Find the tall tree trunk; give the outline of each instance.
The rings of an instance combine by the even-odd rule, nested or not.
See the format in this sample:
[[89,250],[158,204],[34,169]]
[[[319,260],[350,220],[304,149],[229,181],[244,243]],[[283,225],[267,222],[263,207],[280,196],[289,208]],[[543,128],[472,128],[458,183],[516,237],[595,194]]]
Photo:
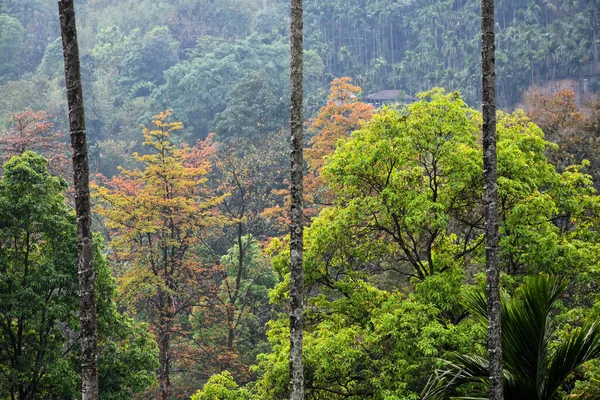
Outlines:
[[83,100],[75,15],[73,0],[58,0],[63,49],[67,95],[69,110],[70,132],[71,144],[73,152],[73,165],[78,236],[78,268],[80,299],[80,318],[81,330],[80,337],[82,349],[82,400],[98,400],[97,326],[95,298],[95,275],[93,255],[93,244],[91,226],[91,209],[89,187],[89,172]]
[[486,263],[486,285],[489,321],[488,322],[488,345],[490,384],[490,400],[503,400],[501,331],[499,265],[499,228],[496,149],[496,101],[495,78],[495,45],[494,22],[494,0],[482,0],[481,6],[482,22],[482,69],[483,133],[485,229]]
[[158,381],[159,385],[157,398],[160,400],[168,400],[170,393],[170,389],[171,385],[170,380],[170,329],[167,325],[164,331],[160,332],[160,336],[158,341],[159,353],[159,366]]
[[234,289],[229,301],[227,314],[228,316],[228,338],[227,345],[229,350],[233,350],[236,323],[235,312],[237,305],[237,301],[240,296],[241,285],[244,269],[245,245],[243,242],[244,227],[242,222],[238,222],[237,227],[238,260],[238,265]]
[[291,0],[291,27],[290,32],[291,40],[291,58],[290,62],[291,70],[290,78],[291,86],[291,117],[290,121],[291,135],[291,213],[290,236],[290,359],[290,400],[303,400],[304,396],[303,364],[302,359],[303,329],[303,162],[303,126],[304,122],[303,101],[303,11],[302,0]]
[[170,370],[171,352],[171,339],[173,319],[174,315],[172,311],[174,307],[174,302],[172,294],[176,288],[173,283],[172,275],[168,273],[169,265],[167,258],[166,247],[163,247],[164,257],[164,274],[161,278],[168,288],[167,290],[159,289],[157,305],[159,309],[156,329],[159,352],[159,368],[157,376],[158,380],[157,400],[168,400],[171,394]]

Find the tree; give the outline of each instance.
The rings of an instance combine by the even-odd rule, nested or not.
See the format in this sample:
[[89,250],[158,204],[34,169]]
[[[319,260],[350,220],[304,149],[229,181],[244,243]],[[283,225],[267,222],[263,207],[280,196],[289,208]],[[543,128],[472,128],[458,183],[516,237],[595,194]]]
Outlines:
[[[333,193],[334,205],[324,210],[314,222],[320,229],[330,223],[332,229],[325,229],[319,242],[325,263],[333,266],[350,254],[358,263],[366,257],[371,260],[380,259],[379,265],[399,275],[396,279],[403,279],[407,276],[421,279],[442,272],[460,263],[477,251],[481,243],[481,215],[472,211],[481,209],[481,189],[476,186],[481,180],[481,169],[476,140],[478,117],[475,111],[469,109],[456,93],[447,95],[438,89],[419,95],[421,100],[400,111],[389,109],[374,115],[373,119],[351,135],[349,139],[340,143],[335,153],[328,158],[323,169],[323,180]],[[440,252],[448,252],[446,256],[439,256]]]
[[[156,27],[139,39],[142,44],[132,44],[128,52],[124,54],[122,63],[122,70],[119,75],[118,84],[125,89],[123,91],[132,97],[145,96],[150,95],[149,91],[158,84],[164,83],[164,79],[163,75],[164,71],[176,64],[179,60],[179,53],[178,44],[170,34],[168,28],[164,27]],[[116,43],[112,50],[118,55],[119,47]]]
[[[275,210],[281,213],[285,186],[286,163],[287,157],[284,131],[282,130],[258,140],[240,137],[214,143],[214,153],[208,156],[212,165],[208,183],[212,196],[225,197],[218,208],[224,219],[219,235],[209,240],[210,256],[219,266],[219,287],[215,294],[215,301],[207,307],[195,307],[189,319],[193,339],[188,343],[184,362],[188,371],[188,380],[197,388],[198,382],[204,382],[212,375],[228,369],[238,381],[245,382],[252,379],[254,375],[248,367],[254,363],[257,354],[266,350],[266,323],[273,314],[273,307],[268,301],[267,291],[276,283],[276,278],[271,270],[261,242],[282,233],[285,224]],[[191,157],[204,158],[200,154]],[[213,134],[206,140],[211,141]]]
[[[6,164],[4,177],[0,181],[0,296],[0,398],[27,399],[76,397],[81,382],[77,332],[78,289],[77,284],[77,229],[75,215],[67,205],[63,193],[67,186],[63,178],[50,175],[47,170],[47,160],[27,150],[23,155],[14,157]],[[154,382],[154,371],[158,360],[156,346],[149,334],[138,324],[118,313],[114,301],[115,289],[109,266],[102,254],[101,238],[96,237],[94,241],[98,270],[100,367],[100,376],[108,377],[100,383],[100,398],[107,400],[127,399],[133,394],[142,392]]]
[[57,39],[47,45],[45,49],[43,57],[40,64],[38,68],[38,73],[45,75],[50,78],[55,78],[60,76],[62,71],[64,71],[64,60],[62,52],[62,47],[61,38],[57,38]]
[[116,280],[113,276],[113,269],[104,255],[107,250],[100,235],[95,235],[95,262],[97,274],[99,357],[99,399],[104,400],[126,400],[146,392],[150,388],[156,387],[156,371],[159,367],[159,350],[153,335],[149,331],[146,323],[138,322],[125,314],[118,311],[116,301],[118,297]]
[[271,318],[274,307],[269,304],[268,291],[274,287],[277,279],[262,251],[260,244],[249,234],[241,239],[242,250],[236,244],[221,258],[223,277],[216,295],[216,301],[206,307],[195,307],[189,317],[193,338],[189,343],[188,357],[195,361],[185,363],[193,378],[195,388],[199,382],[204,382],[213,375],[227,370],[240,382],[245,383],[253,379],[253,374],[249,367],[256,363],[256,355],[269,350],[266,340],[265,325]]
[[[518,292],[511,298],[505,294],[502,298],[502,340],[504,363],[502,382],[505,395],[511,399],[526,399],[549,400],[560,398],[559,391],[564,381],[582,364],[600,356],[600,325],[598,321],[589,322],[556,340],[555,329],[552,319],[552,312],[566,288],[565,281],[546,275],[535,275],[527,278]],[[490,377],[490,361],[478,355],[470,354],[451,357],[444,368],[440,370],[431,382],[424,398],[428,400],[441,399],[462,385],[469,383],[475,384],[475,390],[470,390],[472,395],[486,395]],[[474,314],[485,324],[489,318],[484,293],[474,292],[469,296],[468,301]]]
[[[443,311],[456,304],[461,292],[462,273],[445,273],[417,284],[415,293],[407,294],[382,290],[367,281],[367,277],[359,272],[339,275],[337,280],[317,280],[321,272],[310,263],[310,227],[307,238],[307,293],[315,294],[306,300],[306,320],[303,350],[306,394],[306,398],[343,399],[416,398],[437,362],[437,358],[449,352],[467,349],[480,341],[471,321],[461,321],[461,325],[454,325]],[[289,397],[288,336],[287,316],[283,315],[278,319],[271,322],[268,336],[273,351],[260,356],[257,368],[260,377],[256,383],[239,388],[231,378],[217,377],[198,394],[220,393],[252,399],[279,399]],[[289,285],[289,251],[286,243],[278,242],[273,250],[283,250],[273,258],[273,267],[287,278],[270,293],[273,302],[285,304]],[[435,298],[440,298],[439,306],[431,302]]]
[[[248,333],[253,324],[250,320],[255,318],[260,306],[268,302],[268,290],[275,286],[276,278],[261,257],[259,243],[249,234],[240,239],[238,243],[221,258],[222,265],[226,268],[228,273],[222,285],[222,293],[220,300],[226,309],[228,330],[227,341],[228,348],[232,349],[236,340],[240,344],[244,339],[252,341],[256,345],[259,338],[256,332]],[[254,323],[255,327],[260,324]]]
[[287,110],[286,103],[282,101],[283,95],[282,90],[278,87],[280,83],[264,70],[250,72],[244,76],[231,92],[227,107],[221,113],[217,114],[214,121],[216,137],[220,142],[234,141],[235,139],[250,140],[257,142],[261,141],[281,129],[287,122]]
[[290,123],[291,145],[291,168],[290,191],[291,198],[290,215],[290,256],[291,260],[290,273],[290,308],[289,312],[290,324],[290,400],[304,400],[304,393],[303,362],[302,357],[303,327],[303,295],[304,291],[303,276],[303,219],[304,215],[303,198],[303,174],[304,164],[303,155],[304,93],[303,54],[304,50],[303,41],[303,7],[302,0],[291,0],[290,37],[291,48],[290,71],[291,111]]
[[80,316],[82,359],[82,400],[98,400],[98,360],[97,337],[97,322],[95,298],[95,280],[93,243],[91,225],[91,210],[89,186],[89,168],[86,137],[85,118],[80,70],[79,49],[77,39],[77,32],[73,0],[59,0],[59,13],[62,35],[67,98],[69,107],[69,113],[71,144],[73,152],[73,175],[75,191],[75,207],[77,216],[78,232],[78,250],[79,258],[78,265],[80,288]]
[[20,113],[9,113],[10,122],[10,126],[7,131],[3,131],[0,137],[0,163],[4,164],[7,161],[14,155],[20,155],[29,150],[34,151],[45,156],[48,161],[50,170],[52,174],[61,176],[66,179],[69,173],[69,162],[66,156],[67,150],[65,144],[60,141],[61,134],[53,131],[53,124],[50,120],[50,115],[44,111],[35,112],[30,109]]
[[[1,289],[0,308],[0,367],[3,372],[0,379],[0,396],[21,400],[45,397],[55,384],[59,388],[64,381],[59,379],[61,372],[67,368],[65,360],[61,358],[62,347],[67,340],[65,328],[73,324],[73,316],[77,309],[77,284],[72,278],[77,274],[73,256],[73,242],[64,238],[72,238],[74,219],[66,205],[62,193],[68,187],[62,178],[49,176],[46,167],[46,160],[32,152],[26,152],[20,157],[14,157],[4,167],[5,174],[0,183],[0,236],[0,252],[1,262],[0,285]],[[70,377],[66,373],[64,378],[67,382]]]
[[[338,146],[336,152],[328,158],[323,169],[324,182],[333,193],[333,206],[324,209],[311,225],[316,237],[311,252],[329,279],[344,271],[357,269],[382,276],[388,284],[401,285],[408,277],[420,280],[456,268],[479,268],[482,262],[483,240],[482,162],[481,145],[478,140],[480,113],[468,108],[456,93],[446,94],[439,89],[419,95],[421,100],[402,109],[382,111]],[[594,222],[599,199],[588,177],[576,165],[559,174],[544,155],[554,145],[543,140],[543,132],[520,112],[499,115],[498,134],[499,203],[502,223],[500,227],[500,266],[507,273],[516,274],[558,271],[571,275],[587,269],[597,261],[589,257],[585,246],[595,246],[592,239],[597,233]]]
[[[474,276],[480,281],[484,263],[481,143],[478,139],[481,114],[467,107],[457,93],[446,94],[440,89],[419,95],[420,100],[401,109],[382,110],[339,145],[322,167],[324,182],[333,192],[334,205],[325,207],[306,230],[304,254],[305,311],[304,362],[306,397],[333,399],[356,398],[418,398],[433,369],[441,367],[438,360],[453,352],[460,354],[485,354],[485,328],[475,324],[460,301]],[[576,165],[559,174],[544,155],[553,145],[543,140],[543,132],[520,112],[498,115],[498,155],[501,253],[500,262],[507,283],[518,281],[522,275],[543,272],[564,274],[573,282],[587,277],[579,287],[591,285],[589,294],[596,291],[598,256],[598,214],[600,199],[587,176]],[[289,396],[288,333],[287,314],[269,324],[268,337],[273,351],[258,357],[258,381],[238,390],[230,380],[222,380],[228,395],[248,389],[255,398],[278,399]],[[268,249],[274,270],[285,279],[270,292],[271,301],[285,305],[289,298],[290,276],[290,253],[288,239],[273,239]],[[590,295],[578,300],[570,294],[568,300],[587,303],[581,313],[590,312]]]
[[208,197],[206,190],[206,176],[210,166],[207,159],[191,159],[190,154],[197,154],[186,147],[180,148],[173,144],[170,135],[183,127],[180,122],[169,122],[170,111],[153,116],[154,129],[143,128],[145,141],[150,153],[143,155],[134,154],[134,158],[144,166],[142,170],[124,171],[95,189],[100,202],[98,213],[106,218],[107,227],[113,231],[112,245],[116,253],[116,259],[122,267],[121,291],[134,311],[142,318],[147,320],[157,340],[160,351],[158,378],[159,383],[158,398],[164,400],[169,398],[171,390],[172,341],[178,330],[178,319],[190,311],[192,307],[212,299],[212,268],[206,266],[198,253],[208,229],[220,221],[214,210],[224,197]]
[[251,399],[249,391],[240,388],[234,380],[232,375],[226,371],[222,373],[211,377],[207,383],[203,387],[203,389],[192,396],[190,400],[247,400]]
[[0,79],[5,80],[17,78],[22,47],[25,36],[25,30],[18,20],[4,13],[0,13],[0,61]]
[[217,143],[215,152],[211,157],[212,166],[211,181],[215,195],[220,196],[229,194],[220,207],[222,214],[228,218],[232,227],[225,227],[226,231],[222,241],[213,246],[218,253],[222,254],[235,244],[239,245],[242,237],[248,234],[255,236],[260,242],[282,234],[286,219],[284,215],[283,205],[286,188],[286,171],[287,146],[284,129],[265,136],[259,141],[247,138],[232,139],[225,143]]
[[498,187],[498,181],[496,138],[496,90],[494,0],[481,0],[482,53],[482,108],[483,124],[482,128],[484,195],[485,223],[484,228],[485,234],[486,264],[486,284],[489,322],[488,327],[488,350],[490,361],[490,400],[500,400],[504,398],[502,390],[502,363],[500,293],[499,238]]
[[[245,103],[251,101],[253,93],[246,93],[240,98],[231,98],[232,91],[237,88],[236,94],[243,90],[254,88],[256,84],[264,87],[264,83],[257,81],[251,71],[264,71],[271,79],[275,78],[275,82],[271,83],[271,87],[258,93],[258,102],[265,101],[265,105],[275,111],[278,107],[271,103],[272,94],[268,92],[283,93],[287,48],[282,40],[266,44],[252,36],[243,40],[227,41],[218,37],[204,36],[199,39],[195,48],[189,52],[189,58],[164,72],[166,82],[152,93],[153,101],[173,108],[174,115],[182,120],[194,138],[204,139],[221,120],[224,136],[231,132],[231,123],[227,122],[232,116],[226,109],[237,108],[236,103]],[[261,109],[252,108],[252,118],[260,119]],[[216,114],[225,112],[218,121],[214,121]],[[241,131],[252,128],[244,122]],[[265,120],[267,126],[273,122]]]
[[576,105],[576,94],[571,89],[566,89],[550,93],[537,86],[528,90],[524,95],[524,101],[523,108],[527,114],[544,132],[548,140],[557,144],[558,148],[548,153],[549,157],[559,169],[563,169],[574,163],[580,163],[587,159],[591,164],[585,169],[593,176],[597,190],[600,186],[600,168],[598,155],[600,151],[599,127],[600,115],[600,101],[592,95],[587,97],[580,108]]
[[550,141],[557,142],[563,132],[569,128],[577,126],[581,124],[584,118],[583,114],[577,107],[575,103],[575,93],[571,90],[565,89],[545,96],[541,88],[530,88],[524,95],[524,109],[528,115],[544,132]]
[[309,142],[309,146],[306,150],[306,159],[308,166],[306,185],[308,202],[313,204],[316,209],[311,211],[316,214],[320,205],[331,204],[331,195],[324,184],[321,177],[321,170],[325,162],[325,157],[334,153],[338,141],[348,138],[350,133],[360,128],[362,123],[371,119],[373,111],[373,106],[360,102],[359,97],[362,91],[359,87],[352,85],[352,79],[348,77],[335,78],[331,83],[330,93],[325,106],[320,109],[316,117],[310,120],[308,131],[314,135]]

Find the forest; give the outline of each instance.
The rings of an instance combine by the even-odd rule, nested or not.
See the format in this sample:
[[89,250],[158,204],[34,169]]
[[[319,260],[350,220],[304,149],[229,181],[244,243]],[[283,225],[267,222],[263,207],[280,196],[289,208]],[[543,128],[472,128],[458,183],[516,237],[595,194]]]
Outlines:
[[[491,399],[489,348],[492,313],[489,305],[488,182],[486,127],[489,123],[482,79],[482,2],[478,0],[303,0],[302,95],[294,87],[294,15],[287,0],[74,0],[89,162],[91,209],[89,252],[93,253],[98,397],[86,397],[85,329],[83,316],[81,190],[77,185],[77,158],[71,152],[74,124],[67,49],[56,0],[0,0],[0,400],[123,400],[127,399],[256,400],[295,399],[292,360],[295,302],[300,295],[302,387],[304,400],[396,400]],[[495,0],[496,136],[499,291],[503,369],[500,378],[506,400],[600,399],[600,2],[596,0]],[[290,147],[299,128],[304,157],[297,175]],[[303,274],[298,294],[294,259]],[[295,191],[295,177],[302,179],[303,193]]]

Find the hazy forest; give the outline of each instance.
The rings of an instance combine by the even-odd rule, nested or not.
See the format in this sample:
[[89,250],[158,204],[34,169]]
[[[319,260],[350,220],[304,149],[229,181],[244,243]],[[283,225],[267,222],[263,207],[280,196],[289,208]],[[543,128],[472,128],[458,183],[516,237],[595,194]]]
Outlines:
[[[303,103],[294,104],[293,53],[291,0],[74,0],[89,159],[95,280],[99,399],[281,400],[295,398],[289,343],[295,317],[303,321],[301,398],[319,400],[390,400],[495,399],[490,344],[494,308],[490,308],[488,224],[489,168],[485,167],[487,114],[482,111],[482,0],[304,0]],[[503,372],[498,378],[506,400],[600,399],[600,0],[495,0],[497,183],[499,312]],[[96,400],[81,394],[86,381],[80,309],[81,244],[79,189],[74,184],[65,65],[57,0],[0,0],[0,387],[0,400]],[[304,127],[300,220],[305,230],[294,231],[294,167],[290,168],[290,135]],[[304,241],[300,255],[302,318],[295,315],[294,232]]]

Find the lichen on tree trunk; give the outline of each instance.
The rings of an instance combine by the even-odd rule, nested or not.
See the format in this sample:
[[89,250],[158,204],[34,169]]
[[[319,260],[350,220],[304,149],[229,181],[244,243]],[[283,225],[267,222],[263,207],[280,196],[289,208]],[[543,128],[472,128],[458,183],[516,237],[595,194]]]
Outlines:
[[303,325],[303,162],[303,126],[304,122],[303,103],[303,10],[302,0],[291,0],[291,25],[290,29],[291,57],[290,63],[291,113],[290,125],[291,131],[291,212],[290,235],[290,374],[290,400],[302,400],[304,396],[303,366],[302,359]]
[[77,218],[78,240],[78,268],[80,299],[80,322],[81,326],[80,337],[82,352],[82,400],[98,400],[98,366],[97,335],[97,321],[95,299],[95,275],[93,255],[93,245],[91,225],[91,210],[89,186],[89,172],[84,111],[75,15],[73,0],[58,0],[63,49],[67,96],[69,112],[71,146],[73,151],[73,176],[75,191],[75,205]]
[[490,391],[489,400],[503,400],[502,373],[502,364],[499,265],[499,229],[496,140],[496,101],[495,78],[495,45],[494,22],[494,0],[482,0],[481,4],[482,24],[482,95],[483,105],[482,109],[483,119],[482,135],[483,139],[484,184],[485,226],[486,280],[486,286],[488,309],[488,345]]

